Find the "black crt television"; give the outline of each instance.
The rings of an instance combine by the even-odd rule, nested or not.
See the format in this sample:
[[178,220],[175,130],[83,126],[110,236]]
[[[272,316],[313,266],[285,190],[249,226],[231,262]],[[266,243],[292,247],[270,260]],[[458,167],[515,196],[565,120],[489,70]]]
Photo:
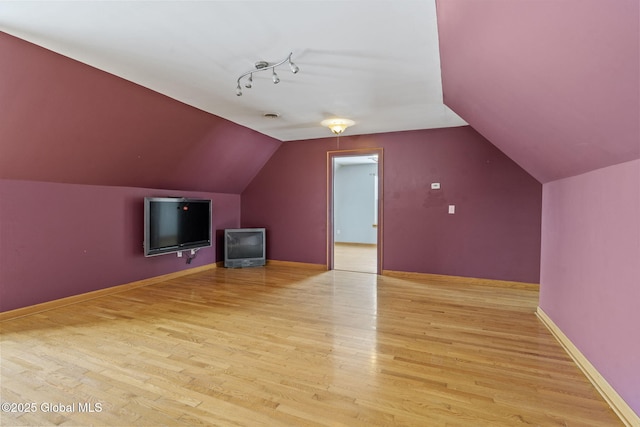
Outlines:
[[152,256],[198,249],[212,246],[212,200],[190,198],[168,197],[145,197],[144,202],[144,256]]
[[266,232],[265,228],[241,228],[237,229],[224,229],[224,266],[228,268],[233,268],[263,266],[266,264]]

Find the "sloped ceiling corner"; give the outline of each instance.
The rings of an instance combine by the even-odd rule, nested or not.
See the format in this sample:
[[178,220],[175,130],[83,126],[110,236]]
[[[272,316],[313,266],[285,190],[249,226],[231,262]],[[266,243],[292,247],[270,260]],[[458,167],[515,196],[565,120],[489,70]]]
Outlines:
[[437,5],[444,101],[455,112],[542,183],[640,158],[640,14],[638,1],[567,0],[560,2],[545,2],[525,0],[438,0]]
[[0,178],[69,183],[216,192],[240,194],[281,143],[277,140],[192,107],[122,79],[4,33],[0,33],[0,100]]

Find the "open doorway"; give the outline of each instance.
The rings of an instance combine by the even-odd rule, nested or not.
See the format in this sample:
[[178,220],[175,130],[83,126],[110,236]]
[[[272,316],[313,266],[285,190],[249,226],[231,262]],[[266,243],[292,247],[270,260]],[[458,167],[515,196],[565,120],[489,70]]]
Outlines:
[[363,150],[348,150],[328,152],[327,170],[328,178],[328,213],[327,217],[328,245],[328,269],[343,270],[381,274],[382,268],[382,174],[383,167],[382,149],[365,149]]

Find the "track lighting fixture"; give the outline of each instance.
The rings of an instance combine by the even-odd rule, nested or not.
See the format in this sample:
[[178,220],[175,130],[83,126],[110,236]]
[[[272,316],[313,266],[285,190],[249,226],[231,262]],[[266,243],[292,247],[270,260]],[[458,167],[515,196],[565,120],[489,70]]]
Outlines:
[[249,76],[245,84],[245,88],[251,88],[253,81],[253,74],[261,71],[272,70],[272,80],[274,84],[280,83],[280,79],[275,70],[275,68],[283,64],[288,63],[291,71],[294,75],[300,71],[298,66],[291,60],[292,52],[284,60],[272,64],[265,61],[259,61],[255,63],[255,70],[248,71],[241,75],[237,80],[237,85],[236,92],[237,96],[242,96],[242,88],[241,81],[244,77]]
[[331,119],[322,120],[321,125],[328,127],[335,135],[339,135],[344,132],[346,128],[355,124],[354,120],[339,118],[335,118]]

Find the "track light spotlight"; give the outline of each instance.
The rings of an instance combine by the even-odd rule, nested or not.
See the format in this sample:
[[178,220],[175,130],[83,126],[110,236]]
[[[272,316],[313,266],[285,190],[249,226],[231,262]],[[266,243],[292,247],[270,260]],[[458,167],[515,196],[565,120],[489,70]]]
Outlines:
[[252,88],[253,79],[252,78],[253,74],[260,71],[272,70],[272,80],[274,84],[280,83],[280,78],[276,73],[275,68],[285,63],[289,64],[290,69],[293,74],[297,74],[301,69],[291,60],[292,52],[286,58],[276,63],[271,64],[265,61],[259,61],[255,63],[255,70],[248,71],[238,77],[237,82],[237,88],[236,92],[237,96],[242,96],[242,86],[241,81],[244,77],[249,76],[246,81],[245,88]]
[[291,70],[293,74],[297,74],[299,71],[299,67],[291,61],[290,57],[289,60],[289,65]]

